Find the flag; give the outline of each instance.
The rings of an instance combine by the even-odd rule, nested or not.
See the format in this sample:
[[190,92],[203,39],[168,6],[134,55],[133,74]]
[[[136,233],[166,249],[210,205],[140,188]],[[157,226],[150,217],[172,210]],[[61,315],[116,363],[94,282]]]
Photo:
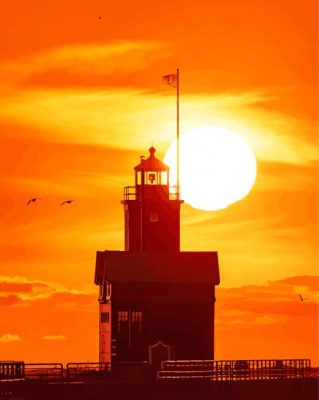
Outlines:
[[162,83],[167,84],[175,88],[177,87],[177,75],[175,74],[171,74],[163,76],[162,77]]

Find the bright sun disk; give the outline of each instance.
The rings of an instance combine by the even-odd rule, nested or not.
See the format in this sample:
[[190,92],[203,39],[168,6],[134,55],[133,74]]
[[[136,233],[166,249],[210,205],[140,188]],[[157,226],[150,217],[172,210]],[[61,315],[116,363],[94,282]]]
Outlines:
[[[217,210],[222,209],[246,196],[253,186],[256,176],[256,160],[253,151],[242,137],[224,128],[207,126],[198,128],[180,137],[180,176],[181,198],[194,208],[205,210]],[[164,161],[170,168],[170,184],[176,184],[176,141],[174,141],[166,152]]]

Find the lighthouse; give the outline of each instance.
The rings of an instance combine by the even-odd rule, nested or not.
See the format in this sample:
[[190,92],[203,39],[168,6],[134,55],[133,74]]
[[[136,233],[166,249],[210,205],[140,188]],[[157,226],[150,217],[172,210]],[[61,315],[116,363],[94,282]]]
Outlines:
[[[96,257],[95,284],[99,286],[99,362],[134,361],[149,361],[150,350],[159,343],[166,348],[169,359],[214,359],[214,320],[215,286],[219,284],[219,268],[217,251],[199,252],[180,251],[180,209],[183,202],[178,193],[172,191],[170,186],[169,167],[155,156],[156,148],[150,147],[148,158],[142,157],[139,164],[134,168],[135,178],[135,186],[124,187],[124,196],[121,202],[124,208],[125,244],[125,251],[98,251]],[[193,239],[200,242],[200,236]]]

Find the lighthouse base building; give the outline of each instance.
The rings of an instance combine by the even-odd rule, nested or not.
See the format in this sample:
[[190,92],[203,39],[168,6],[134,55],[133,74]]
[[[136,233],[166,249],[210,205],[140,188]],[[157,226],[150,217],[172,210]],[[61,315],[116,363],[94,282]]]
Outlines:
[[125,238],[125,251],[98,251],[96,257],[95,284],[99,286],[99,362],[130,361],[152,361],[153,350],[159,347],[164,351],[163,359],[214,359],[214,318],[215,286],[219,284],[219,269],[217,252],[180,252],[180,207],[182,203],[178,193],[172,193],[169,184],[169,168],[155,157],[155,149],[152,147],[148,158],[135,167],[135,186],[124,188]]

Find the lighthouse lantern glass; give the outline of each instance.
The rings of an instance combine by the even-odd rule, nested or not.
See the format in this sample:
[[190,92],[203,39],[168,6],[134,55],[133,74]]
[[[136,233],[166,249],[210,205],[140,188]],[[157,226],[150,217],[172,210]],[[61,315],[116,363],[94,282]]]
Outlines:
[[142,183],[142,172],[140,171],[139,170],[136,174],[136,185],[141,185]]
[[168,185],[168,171],[161,171],[161,174],[160,181],[162,185]]
[[139,185],[138,186],[143,184],[143,180],[145,185],[164,185],[164,186],[168,185],[169,178],[168,177],[168,171],[137,171],[136,176],[136,185]]

